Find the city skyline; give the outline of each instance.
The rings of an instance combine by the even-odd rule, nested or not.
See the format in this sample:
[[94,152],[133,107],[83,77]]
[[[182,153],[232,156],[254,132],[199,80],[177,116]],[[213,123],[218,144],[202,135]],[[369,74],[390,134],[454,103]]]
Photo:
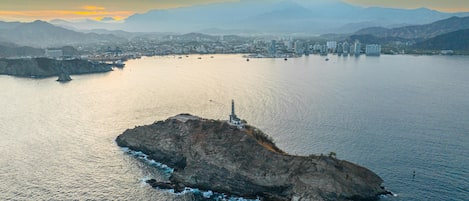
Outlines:
[[[30,0],[5,0],[0,3],[0,20],[7,21],[23,21],[46,20],[59,19],[72,20],[83,19],[106,20],[113,19],[119,21],[135,14],[142,13],[155,9],[165,9],[215,3],[228,2],[239,2],[235,0],[164,0],[160,1],[142,0],[137,1],[121,0],[108,1],[106,0],[93,0],[69,1],[47,0],[38,1]],[[413,9],[423,7],[444,12],[469,12],[469,6],[465,0],[452,0],[444,1],[431,0],[423,2],[416,0],[377,1],[365,0],[342,0],[343,2],[362,7],[381,7],[394,8]],[[325,2],[332,2],[330,1],[318,0]],[[270,0],[274,2],[280,0]]]

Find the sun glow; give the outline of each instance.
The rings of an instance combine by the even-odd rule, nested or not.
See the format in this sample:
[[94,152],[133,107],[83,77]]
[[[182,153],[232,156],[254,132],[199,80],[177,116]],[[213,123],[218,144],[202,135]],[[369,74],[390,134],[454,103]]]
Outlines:
[[99,10],[107,10],[103,7],[97,6],[87,5],[82,7],[84,8],[82,9],[87,10],[94,10],[92,11]]
[[69,10],[26,10],[16,11],[0,10],[0,20],[6,20],[13,19],[17,20],[40,19],[44,20],[61,19],[84,19],[82,18],[99,20],[112,18],[115,20],[121,20],[135,13],[131,11],[122,10],[118,11],[112,11],[100,6],[87,5],[80,8],[81,9]]

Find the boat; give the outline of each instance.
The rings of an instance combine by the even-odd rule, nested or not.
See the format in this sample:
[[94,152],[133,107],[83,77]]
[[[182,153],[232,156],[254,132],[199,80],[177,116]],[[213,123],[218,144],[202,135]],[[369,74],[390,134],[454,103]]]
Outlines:
[[113,65],[116,67],[121,68],[125,66],[125,64],[122,60],[118,60],[114,62],[113,61]]

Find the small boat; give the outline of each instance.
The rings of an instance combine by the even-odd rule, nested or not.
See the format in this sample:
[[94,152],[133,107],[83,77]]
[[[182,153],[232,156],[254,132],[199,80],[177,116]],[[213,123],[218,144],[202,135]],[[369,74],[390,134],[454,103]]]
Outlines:
[[118,60],[114,62],[113,61],[113,65],[116,67],[121,68],[125,66],[125,64],[122,60]]

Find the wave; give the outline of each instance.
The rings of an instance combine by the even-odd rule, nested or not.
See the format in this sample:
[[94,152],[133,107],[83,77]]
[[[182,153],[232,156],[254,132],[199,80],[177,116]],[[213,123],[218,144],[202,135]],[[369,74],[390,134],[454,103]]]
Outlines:
[[172,174],[174,171],[174,169],[166,165],[156,161],[152,159],[149,159],[147,155],[140,151],[134,151],[127,147],[122,147],[121,150],[126,153],[135,157],[143,161],[148,164],[157,168],[166,174]]
[[[232,196],[228,196],[223,193],[214,192],[210,190],[206,191],[201,190],[196,188],[185,187],[184,191],[179,192],[175,192],[175,189],[159,189],[159,190],[179,196],[189,193],[196,195],[200,195],[207,199],[213,200],[232,201],[260,201],[259,197],[255,199],[247,199],[242,197]],[[166,165],[156,161],[152,159],[149,159],[147,155],[140,151],[134,151],[127,147],[122,147],[121,149],[123,152],[133,156],[138,159],[143,161],[148,164],[157,168],[164,174],[170,174],[166,176],[169,176],[174,172],[174,169]],[[145,182],[152,178],[146,177],[142,179],[142,183],[147,183]]]

